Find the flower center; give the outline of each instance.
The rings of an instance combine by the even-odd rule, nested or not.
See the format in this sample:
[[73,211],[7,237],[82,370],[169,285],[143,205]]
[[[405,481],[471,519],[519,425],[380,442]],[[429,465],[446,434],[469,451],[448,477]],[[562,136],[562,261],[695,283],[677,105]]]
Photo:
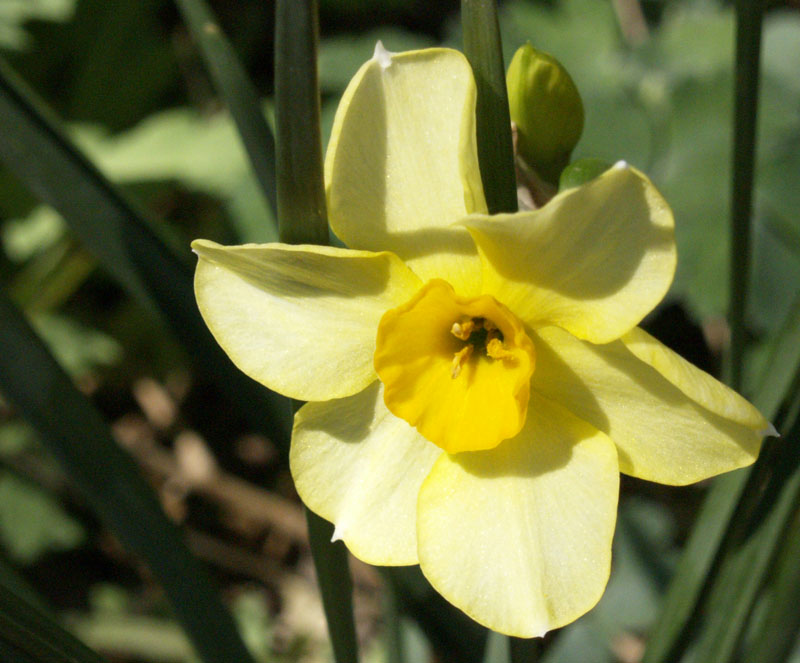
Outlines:
[[455,380],[461,373],[462,366],[472,357],[474,350],[483,351],[489,358],[514,361],[514,354],[506,349],[503,344],[503,334],[491,320],[480,317],[466,318],[459,322],[454,322],[450,330],[452,335],[467,343],[453,355],[451,377]]
[[406,303],[385,313],[379,324],[374,359],[375,369],[384,385],[384,398],[388,409],[414,426],[423,436],[450,453],[488,449],[517,434],[524,424],[529,395],[530,379],[534,369],[534,347],[518,318],[502,304],[489,295],[470,298],[459,297],[448,282],[436,279],[427,283]]

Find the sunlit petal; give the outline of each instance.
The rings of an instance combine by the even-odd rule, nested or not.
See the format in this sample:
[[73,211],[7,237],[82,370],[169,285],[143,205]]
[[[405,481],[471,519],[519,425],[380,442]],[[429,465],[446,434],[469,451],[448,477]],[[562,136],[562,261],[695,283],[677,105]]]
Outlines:
[[335,538],[343,540],[351,551],[364,562],[385,565],[417,564],[416,505],[419,488],[441,450],[423,438],[405,422],[395,417],[384,408],[382,389],[378,381],[362,392],[344,399],[304,405],[297,413],[290,457],[291,470],[298,493],[309,508],[335,524]]
[[672,212],[645,175],[627,166],[617,166],[584,186],[566,191],[539,210],[508,215],[472,216],[464,221],[475,239],[483,264],[483,291],[495,296],[530,325],[557,324],[580,338],[598,342],[614,340],[635,326],[663,298],[673,278],[676,261]]
[[619,474],[614,446],[606,436],[554,404],[533,395],[526,425],[518,436],[493,450],[441,456],[420,490],[418,524],[420,565],[425,575],[444,597],[482,624],[494,630],[522,637],[540,636],[579,617],[593,607],[604,591],[610,569],[611,545],[616,515]]
[[[537,350],[537,367],[533,377],[532,389],[564,405],[576,415],[609,435],[618,447],[620,470],[636,477],[667,484],[687,484],[752,463],[758,453],[764,432],[712,412],[691,398],[650,365],[637,357],[620,341],[598,346],[576,339],[568,333],[555,327],[538,330],[532,337]],[[725,409],[716,401],[717,410]]]
[[407,300],[420,286],[419,281],[397,257],[388,253],[373,253],[315,246],[291,246],[276,244],[227,247],[203,240],[192,243],[199,259],[195,277],[195,291],[200,311],[219,344],[242,371],[268,387],[290,397],[305,400],[322,400],[350,395],[363,389],[375,379],[373,356],[378,322],[385,311]]
[[329,219],[333,230],[350,248],[394,251],[424,280],[436,277],[448,279],[461,294],[474,294],[478,287],[480,272],[474,246],[464,228],[452,225],[465,214],[486,211],[478,166],[475,139],[475,88],[469,64],[461,53],[444,48],[391,54],[379,47],[374,58],[362,66],[344,93],[334,123],[325,166]]

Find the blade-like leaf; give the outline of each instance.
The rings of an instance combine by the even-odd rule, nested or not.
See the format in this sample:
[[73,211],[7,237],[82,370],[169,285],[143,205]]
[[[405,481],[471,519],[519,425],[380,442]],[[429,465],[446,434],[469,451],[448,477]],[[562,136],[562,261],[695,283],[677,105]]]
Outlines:
[[252,660],[238,634],[232,619],[221,603],[206,569],[187,549],[178,530],[165,516],[155,495],[141,476],[133,460],[115,443],[103,418],[76,388],[4,293],[0,292],[0,390],[38,432],[43,442],[82,491],[91,507],[116,533],[126,547],[143,558],[161,582],[179,619],[206,663],[246,662]]
[[236,370],[213,339],[203,322],[195,304],[192,281],[192,270],[188,248],[183,255],[171,249],[144,218],[75,147],[60,131],[56,122],[6,64],[0,59],[0,159],[45,202],[56,208],[82,243],[97,257],[109,274],[146,306],[161,313],[195,359],[197,368],[214,378],[246,421],[256,429],[280,440],[288,440],[291,427],[289,403],[265,390]]
[[517,212],[517,194],[508,97],[496,4],[496,0],[461,0],[461,20],[463,28],[464,51],[472,67],[477,87],[476,128],[479,163],[487,203],[490,213]]
[[756,154],[756,120],[757,116],[763,12],[763,0],[736,0],[736,59],[733,167],[731,222],[731,280],[729,320],[731,331],[731,343],[726,369],[728,381],[734,389],[740,389],[746,340],[745,317],[751,261],[751,216]]
[[[277,145],[277,184],[279,235],[282,242],[293,243],[328,244],[329,235],[325,200],[320,129],[320,104],[317,67],[318,35],[318,6],[316,0],[278,0],[276,7],[276,46],[275,69]],[[352,602],[352,583],[348,563],[348,554],[342,543],[331,541],[333,525],[307,510],[309,539],[336,663],[349,663],[359,661]]]
[[316,0],[278,0],[276,8],[275,101],[276,102],[278,218],[280,240],[287,243],[328,244],[329,238],[324,187],[320,118],[320,99],[317,68],[318,36],[318,12]]
[[0,562],[0,644],[1,661],[11,661],[18,657],[24,660],[45,661],[56,663],[102,663],[103,659],[97,654],[60,626],[42,605],[40,600],[24,582],[24,581]]
[[203,56],[215,85],[220,92],[237,126],[255,174],[273,212],[273,217],[277,216],[275,164],[275,144],[272,132],[264,117],[257,92],[235,52],[216,21],[205,0],[175,0]]

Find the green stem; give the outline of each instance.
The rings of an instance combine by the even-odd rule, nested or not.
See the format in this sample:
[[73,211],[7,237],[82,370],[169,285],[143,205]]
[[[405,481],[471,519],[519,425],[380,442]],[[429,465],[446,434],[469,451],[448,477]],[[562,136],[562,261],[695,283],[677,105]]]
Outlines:
[[326,245],[329,241],[325,201],[320,124],[320,104],[317,68],[318,16],[316,0],[278,0],[276,7],[275,85],[277,142],[277,193],[279,236],[282,242],[296,244],[305,243]]
[[510,650],[510,663],[535,663],[540,660],[543,649],[543,642],[541,638],[523,639],[512,637],[509,638]]
[[352,594],[352,583],[348,563],[348,554],[343,542],[330,542],[334,529],[330,523],[306,509],[310,543],[328,627],[331,638],[336,663],[358,663],[358,651],[353,613]]
[[516,181],[508,99],[496,4],[495,0],[462,0],[461,10],[464,50],[473,70],[477,88],[476,126],[479,163],[489,213],[512,212],[517,211]]
[[726,379],[736,389],[741,388],[743,359],[746,342],[745,318],[751,254],[751,233],[750,226],[754,177],[756,141],[756,130],[763,9],[761,0],[737,0],[736,5],[737,24],[736,39],[736,65],[733,164],[731,270],[729,315],[731,331],[731,343],[726,365]]

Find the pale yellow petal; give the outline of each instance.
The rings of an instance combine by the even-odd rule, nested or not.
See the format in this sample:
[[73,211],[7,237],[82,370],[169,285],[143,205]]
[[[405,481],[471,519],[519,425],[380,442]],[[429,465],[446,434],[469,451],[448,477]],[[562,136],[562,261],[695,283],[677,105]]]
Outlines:
[[664,200],[647,178],[633,168],[620,164],[583,186],[563,192],[539,210],[490,217],[474,216],[464,220],[478,246],[483,266],[483,291],[493,295],[533,327],[554,323],[581,338],[596,342],[606,342],[616,339],[639,323],[665,295],[673,278],[676,260],[672,213]]
[[477,293],[480,270],[474,246],[464,228],[452,225],[467,213],[487,211],[478,168],[475,138],[475,107],[476,91],[469,64],[460,52],[440,48],[392,54],[379,47],[375,56],[360,69],[344,93],[337,112],[326,157],[325,170],[329,219],[333,230],[350,248],[394,251],[424,280],[439,277],[450,281],[462,295]]
[[614,444],[603,434],[558,406],[533,395],[526,425],[518,436],[489,451],[442,455],[423,484],[418,505],[419,558],[423,573],[446,599],[480,623],[496,631],[520,637],[534,637],[575,620],[597,604],[609,577],[612,539],[615,524],[619,475]]
[[417,564],[416,505],[419,488],[441,450],[423,438],[410,426],[387,411],[384,405],[381,384],[376,382],[362,392],[344,399],[304,405],[296,415],[290,458],[291,469],[297,491],[310,509],[335,524],[334,538],[343,540],[353,554],[365,562],[382,565]]
[[708,410],[722,417],[758,431],[770,432],[770,424],[754,406],[737,393],[704,371],[698,368],[658,341],[638,326],[621,338],[628,350],[642,361],[648,364],[691,399]]
[[417,278],[395,255],[313,246],[291,246],[275,244],[226,247],[199,239],[192,244],[199,260],[195,276],[195,291],[200,311],[213,335],[235,364],[247,375],[276,391],[293,398],[305,400],[325,400],[350,395],[363,389],[376,378],[372,362],[378,323],[385,311],[407,300],[421,285]]
[[532,383],[532,389],[564,405],[576,415],[609,435],[617,446],[621,471],[640,478],[667,484],[683,485],[750,464],[757,456],[764,432],[720,416],[696,402],[647,363],[638,358],[620,341],[598,346],[579,340],[559,328],[550,327],[538,330],[531,337],[537,350],[537,364]]

